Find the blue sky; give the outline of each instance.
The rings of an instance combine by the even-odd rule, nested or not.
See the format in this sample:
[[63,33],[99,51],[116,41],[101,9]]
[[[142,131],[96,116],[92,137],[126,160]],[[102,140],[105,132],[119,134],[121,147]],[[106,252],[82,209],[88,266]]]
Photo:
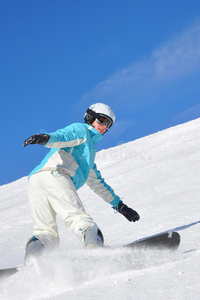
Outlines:
[[196,118],[200,117],[200,0],[194,0],[98,0],[7,0],[0,3],[0,35],[1,40],[0,71],[1,127],[0,160],[1,167],[0,178],[0,185],[8,183],[27,175],[41,161],[48,150],[41,146],[33,145],[23,148],[23,140],[42,129],[51,132],[75,122],[82,122],[84,113],[90,104],[97,102],[106,103],[112,107],[117,116],[116,123],[98,146],[98,150],[113,147],[122,142],[127,142]]

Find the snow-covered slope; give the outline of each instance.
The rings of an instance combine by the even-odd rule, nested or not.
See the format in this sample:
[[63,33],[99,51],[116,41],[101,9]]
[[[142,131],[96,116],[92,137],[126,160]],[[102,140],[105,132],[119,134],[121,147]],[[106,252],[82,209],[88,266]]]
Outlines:
[[[0,280],[0,299],[41,299],[61,300],[66,299],[153,299],[166,300],[175,299],[199,299],[200,291],[200,218],[199,214],[200,208],[200,118],[192,121],[111,149],[100,151],[97,155],[97,164],[107,182],[123,200],[127,204],[140,213],[142,219],[136,223],[129,223],[121,214],[115,214],[111,207],[85,186],[78,192],[88,213],[90,213],[104,233],[105,243],[111,245],[121,245],[143,237],[173,229],[177,230],[181,235],[181,246],[175,253],[137,252],[122,249],[108,250],[85,251],[80,243],[70,232],[66,231],[64,223],[58,219],[61,242],[59,250],[55,253],[41,261],[40,265],[32,266],[28,269],[23,269],[9,278]],[[31,236],[33,224],[29,210],[27,196],[27,178],[25,177],[17,181],[0,187],[0,268],[22,264],[26,241]]]

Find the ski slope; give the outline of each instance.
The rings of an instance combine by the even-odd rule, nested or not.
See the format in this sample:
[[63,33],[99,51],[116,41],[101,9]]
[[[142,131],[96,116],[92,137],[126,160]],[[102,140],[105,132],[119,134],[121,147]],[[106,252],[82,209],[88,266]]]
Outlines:
[[[69,299],[82,300],[87,299],[120,299],[199,300],[200,290],[200,156],[200,118],[195,120],[119,146],[98,152],[96,162],[103,176],[125,203],[140,213],[141,218],[139,222],[129,223],[120,213],[115,214],[111,207],[101,199],[86,186],[80,189],[79,194],[87,212],[92,215],[104,234],[105,244],[113,246],[119,246],[144,237],[170,230],[177,230],[181,235],[181,243],[179,248],[176,252],[134,251],[127,249],[110,249],[84,250],[81,244],[65,227],[62,221],[58,220],[61,243],[57,252],[47,256],[38,264],[22,269],[10,278],[0,278],[0,300],[13,299],[21,300],[34,299],[60,300]],[[32,234],[33,223],[30,215],[27,197],[27,176],[12,183],[0,187],[0,268],[22,265],[26,241]]]

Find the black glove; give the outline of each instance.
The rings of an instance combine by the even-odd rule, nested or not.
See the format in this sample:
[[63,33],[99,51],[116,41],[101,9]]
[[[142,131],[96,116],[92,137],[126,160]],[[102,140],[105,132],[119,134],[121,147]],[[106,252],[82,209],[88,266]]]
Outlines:
[[130,222],[134,222],[139,220],[140,218],[139,214],[134,210],[131,208],[130,208],[122,202],[120,202],[117,207],[117,211],[126,217]]
[[30,144],[36,144],[45,145],[48,141],[50,137],[48,134],[36,134],[34,135],[33,135],[24,141],[23,146],[25,147]]

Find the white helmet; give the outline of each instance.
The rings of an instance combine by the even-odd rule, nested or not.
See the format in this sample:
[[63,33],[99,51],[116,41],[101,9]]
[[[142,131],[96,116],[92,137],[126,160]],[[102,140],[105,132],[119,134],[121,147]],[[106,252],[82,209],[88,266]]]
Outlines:
[[84,119],[85,123],[92,125],[92,124],[96,119],[100,124],[104,124],[104,121],[101,121],[102,117],[103,118],[107,119],[105,123],[106,123],[107,130],[114,124],[115,120],[115,115],[113,111],[108,105],[101,103],[95,103],[97,104],[92,104],[87,110],[84,116]]

